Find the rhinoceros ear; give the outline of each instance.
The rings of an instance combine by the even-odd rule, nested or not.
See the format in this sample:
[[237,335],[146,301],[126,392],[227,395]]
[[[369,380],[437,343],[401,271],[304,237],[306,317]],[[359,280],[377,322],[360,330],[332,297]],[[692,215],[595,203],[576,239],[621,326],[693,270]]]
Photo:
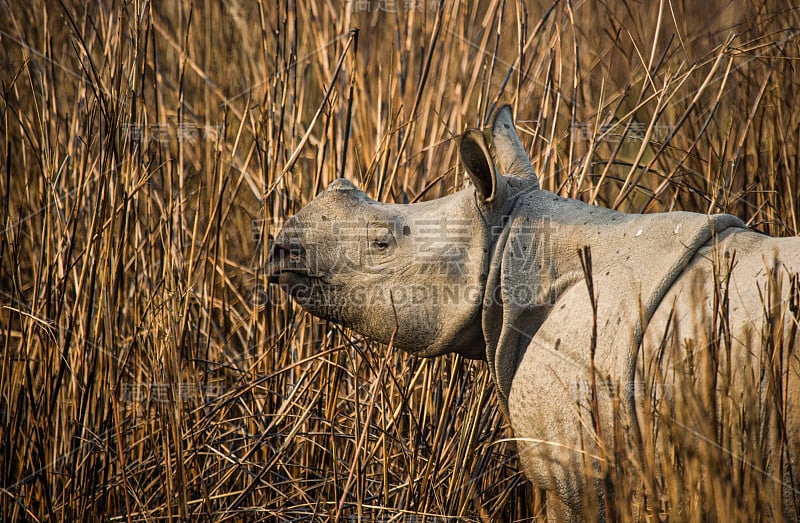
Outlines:
[[474,129],[469,129],[460,139],[460,153],[462,162],[476,190],[479,200],[483,203],[493,203],[505,196],[505,181],[497,173],[483,133]]
[[515,176],[527,180],[532,183],[534,189],[539,189],[539,183],[529,159],[522,146],[515,129],[511,106],[507,104],[499,108],[495,114],[492,130],[492,142],[501,167],[504,174]]

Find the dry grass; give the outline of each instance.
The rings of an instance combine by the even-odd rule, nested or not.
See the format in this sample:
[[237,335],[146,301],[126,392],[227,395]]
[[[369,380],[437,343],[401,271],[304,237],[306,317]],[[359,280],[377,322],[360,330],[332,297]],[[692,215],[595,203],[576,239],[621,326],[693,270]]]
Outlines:
[[[798,235],[800,169],[800,10],[780,2],[524,2],[500,0],[460,3],[419,0],[228,2],[84,3],[36,1],[0,3],[2,89],[0,313],[0,521],[124,520],[367,520],[530,520],[542,515],[544,503],[518,471],[513,444],[497,441],[510,434],[484,366],[455,357],[417,360],[313,319],[266,285],[263,266],[271,233],[331,180],[344,174],[383,202],[432,199],[459,189],[464,181],[453,136],[483,123],[499,101],[514,103],[523,137],[545,189],[634,212],[674,209],[735,213],[757,229],[775,235]],[[720,460],[712,445],[696,447],[672,424],[673,463],[645,454],[624,457],[610,473],[619,517],[645,518],[630,507],[628,466],[641,472],[652,510],[688,519],[764,518],[770,490],[742,463]],[[684,420],[701,405],[689,397],[673,419]]]

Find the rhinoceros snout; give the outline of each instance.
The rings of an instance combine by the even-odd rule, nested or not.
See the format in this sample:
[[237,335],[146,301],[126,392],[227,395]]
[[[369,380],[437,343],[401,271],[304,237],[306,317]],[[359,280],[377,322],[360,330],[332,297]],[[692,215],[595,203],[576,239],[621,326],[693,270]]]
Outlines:
[[283,243],[275,242],[270,250],[267,261],[267,278],[270,283],[279,283],[281,274],[288,272],[297,273],[303,273],[307,272],[307,265],[305,262],[305,249],[298,243]]

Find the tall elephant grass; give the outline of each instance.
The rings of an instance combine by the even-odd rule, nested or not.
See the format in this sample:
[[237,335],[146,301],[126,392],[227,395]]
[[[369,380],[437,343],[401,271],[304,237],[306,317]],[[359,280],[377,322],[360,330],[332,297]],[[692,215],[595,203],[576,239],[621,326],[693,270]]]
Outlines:
[[[485,365],[452,356],[422,361],[307,316],[265,280],[264,261],[275,229],[336,177],[348,176],[379,201],[424,201],[454,192],[465,184],[455,137],[468,127],[482,127],[498,103],[513,103],[523,141],[545,189],[628,212],[682,210],[735,213],[758,231],[785,236],[798,235],[800,171],[800,10],[782,2],[557,2],[419,0],[230,2],[33,2],[0,2],[1,71],[0,238],[0,520],[7,521],[313,520],[526,521],[545,516],[544,498],[523,477]],[[672,441],[682,467],[669,467],[650,453],[621,457],[610,474],[618,517],[636,519],[661,516],[766,519],[769,491],[752,469],[737,473],[708,445],[698,454],[685,435]],[[646,509],[634,508],[630,492],[632,477],[645,484]],[[682,421],[703,405],[686,400],[672,417]]]

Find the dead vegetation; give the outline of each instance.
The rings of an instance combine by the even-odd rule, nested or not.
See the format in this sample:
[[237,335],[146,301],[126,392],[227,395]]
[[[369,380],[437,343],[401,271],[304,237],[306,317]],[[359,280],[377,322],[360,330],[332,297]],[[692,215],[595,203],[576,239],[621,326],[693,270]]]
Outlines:
[[[513,444],[484,365],[452,357],[417,360],[311,318],[266,284],[263,263],[275,228],[335,177],[347,176],[379,200],[401,202],[435,198],[463,187],[455,139],[467,126],[482,126],[498,102],[510,102],[543,189],[626,211],[686,210],[735,213],[757,230],[779,236],[798,235],[800,171],[800,9],[781,2],[565,2],[390,0],[164,3],[33,2],[0,2],[1,115],[0,189],[0,343],[0,517],[3,521],[322,520],[356,521],[532,520],[543,515],[544,502],[518,471]],[[707,420],[708,405],[699,392],[670,405],[654,405],[660,422],[643,428],[645,441],[668,433],[672,451],[661,457],[645,444],[641,453],[619,455],[608,473],[615,494],[615,513],[620,519],[769,520],[776,493],[760,470],[766,458],[729,415],[705,424],[702,440],[681,426]],[[723,320],[698,344],[724,348]],[[648,510],[634,508],[630,489],[644,487]],[[789,350],[764,337],[769,351]],[[779,379],[772,386],[780,406]]]

